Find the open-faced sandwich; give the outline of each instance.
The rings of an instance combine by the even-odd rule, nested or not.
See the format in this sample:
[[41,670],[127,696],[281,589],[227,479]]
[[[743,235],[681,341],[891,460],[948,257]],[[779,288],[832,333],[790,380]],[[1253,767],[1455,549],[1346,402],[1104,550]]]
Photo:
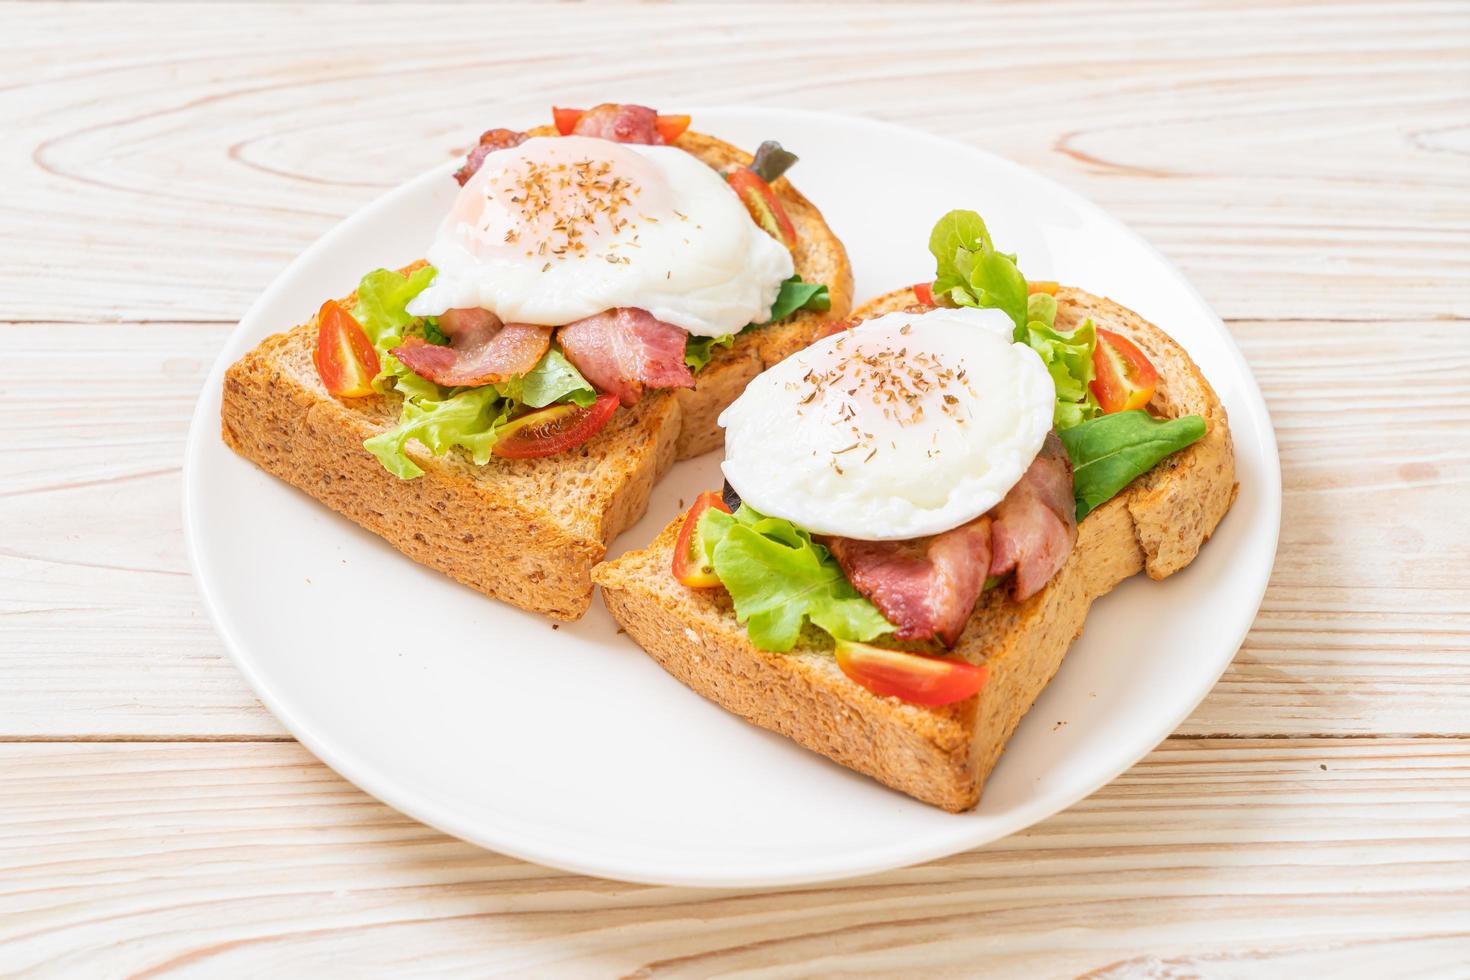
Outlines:
[[580,617],[591,600],[590,572],[611,538],[643,514],[651,487],[675,460],[717,448],[723,435],[715,419],[752,377],[817,336],[829,315],[848,315],[852,276],[844,250],[819,213],[783,176],[796,157],[771,141],[753,156],[687,128],[691,120],[632,105],[602,105],[587,111],[554,109],[555,124],[527,132],[487,131],[454,177],[462,186],[425,259],[399,271],[372,270],[347,298],[327,301],[313,320],[267,339],[228,370],[223,387],[222,437],[234,450],[384,538],[408,555],[498,599],[564,619]]
[[929,244],[939,263],[936,280],[874,300],[824,338],[765,372],[725,411],[725,493],[705,493],[646,549],[599,566],[593,574],[615,619],[669,672],[699,693],[752,721],[921,800],[955,811],[972,807],[1013,730],[1060,665],[1093,600],[1140,570],[1161,579],[1189,563],[1235,499],[1233,455],[1225,411],[1188,354],[1157,327],[1111,301],[1053,283],[1026,283],[1013,258],[996,250],[978,214],[956,210],[938,223]]

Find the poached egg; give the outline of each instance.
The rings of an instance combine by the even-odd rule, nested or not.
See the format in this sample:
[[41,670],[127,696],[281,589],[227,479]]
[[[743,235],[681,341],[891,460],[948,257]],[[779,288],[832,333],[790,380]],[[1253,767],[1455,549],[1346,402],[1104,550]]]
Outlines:
[[724,475],[743,500],[762,513],[787,519],[815,533],[869,540],[900,540],[935,534],[960,526],[992,509],[1020,479],[1035,458],[1053,424],[1055,386],[1041,358],[1026,345],[1012,343],[1012,321],[1000,310],[967,308],[886,314],[821,340],[756,377],[718,419],[725,431]]
[[676,147],[620,143],[582,136],[534,137],[515,147],[491,153],[459,193],[425,258],[438,270],[435,280],[407,306],[413,316],[437,316],[452,308],[483,308],[505,321],[557,327],[616,307],[636,307],[695,335],[720,336],[767,319],[782,282],[794,273],[791,254],[753,222],[741,201],[716,170]]

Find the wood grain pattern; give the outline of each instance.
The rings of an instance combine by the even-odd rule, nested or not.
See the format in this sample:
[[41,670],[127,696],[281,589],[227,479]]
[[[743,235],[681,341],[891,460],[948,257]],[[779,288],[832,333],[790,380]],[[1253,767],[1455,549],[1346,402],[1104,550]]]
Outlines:
[[[891,6],[799,4],[773,11],[746,4],[543,10],[502,6],[418,7],[410,18],[329,6],[257,8],[198,19],[174,17],[167,8],[104,6],[87,13],[85,32],[66,5],[9,8],[10,33],[24,39],[8,54],[0,102],[8,186],[0,221],[29,246],[12,260],[0,318],[54,320],[216,319],[237,316],[279,269],[341,216],[450,155],[499,118],[542,118],[552,98],[580,104],[614,91],[652,103],[801,105],[893,119],[990,147],[1075,187],[1132,224],[1178,263],[1223,316],[1265,318],[1423,318],[1470,315],[1470,179],[1466,173],[1470,14],[1462,3],[1402,5],[1200,6],[1185,10],[1163,3],[1059,4],[1043,19],[1026,5],[950,6],[912,17]],[[78,240],[85,240],[94,289],[70,289]],[[238,43],[253,26],[260,43]]]
[[1252,976],[1326,970],[1345,975],[1390,974],[1407,951],[1448,975],[1470,963],[1470,836],[1470,763],[1455,740],[1170,741],[1109,787],[1063,814],[980,851],[851,882],[762,893],[629,885],[564,875],[451,841],[377,803],[326,771],[296,745],[0,746],[0,959],[11,967],[70,975],[311,975],[344,970],[646,976],[892,971],[904,966],[947,974],[1142,976],[1147,964],[1169,964],[1148,976]]
[[[205,15],[158,3],[0,5],[0,229],[0,690],[0,971],[65,976],[405,974],[662,975],[834,973],[1090,977],[1467,976],[1470,956],[1470,439],[1470,8],[1461,2],[1188,4],[1123,2],[904,6],[868,4],[212,5]],[[1173,739],[1104,791],[1022,834],[949,860],[847,883],[770,892],[647,888],[564,875],[455,842],[372,801],[313,760],[249,694],[203,616],[184,558],[178,501],[183,439],[198,387],[235,318],[294,255],[365,201],[444,159],[497,118],[540,118],[548,102],[593,103],[609,95],[652,103],[794,105],[900,121],[997,151],[1079,190],[1134,226],[1180,265],[1227,321],[1263,387],[1280,440],[1285,494],[1280,554],[1261,613],[1229,672]]]

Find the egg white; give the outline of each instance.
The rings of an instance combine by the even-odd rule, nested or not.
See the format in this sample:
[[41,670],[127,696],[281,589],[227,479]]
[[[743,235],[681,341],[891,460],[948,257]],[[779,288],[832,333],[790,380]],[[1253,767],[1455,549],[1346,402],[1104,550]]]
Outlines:
[[812,532],[869,540],[901,540],[940,533],[970,521],[994,507],[1019,480],[1034,459],[1053,423],[1055,387],[1043,361],[1027,345],[1011,343],[1012,322],[999,310],[946,310],[887,314],[820,341],[760,374],[718,419],[725,431],[724,475],[745,502],[762,513],[784,518]]
[[[795,271],[790,253],[756,225],[721,175],[693,156],[675,147],[626,144],[579,136],[533,138],[517,147],[488,154],[480,171],[465,184],[425,258],[439,271],[432,284],[408,305],[410,314],[433,317],[453,308],[480,307],[507,321],[559,326],[615,307],[637,307],[694,335],[719,336],[768,319],[781,282]],[[523,177],[534,168],[576,167],[588,161],[605,177],[626,180],[628,203],[617,212],[618,224],[602,215],[579,225],[581,249],[558,254],[541,247],[542,237],[565,246],[567,238],[526,216]],[[579,192],[563,190],[551,211],[576,212],[598,203],[597,191]]]

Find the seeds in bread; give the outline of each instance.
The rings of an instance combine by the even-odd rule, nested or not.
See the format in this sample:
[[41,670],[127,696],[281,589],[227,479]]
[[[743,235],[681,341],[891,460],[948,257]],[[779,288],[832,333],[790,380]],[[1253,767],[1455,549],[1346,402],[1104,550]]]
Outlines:
[[[995,589],[982,596],[953,653],[971,662],[989,664],[991,677],[979,696],[935,709],[873,694],[840,673],[823,633],[808,627],[792,654],[768,653],[751,645],[723,589],[697,590],[684,587],[670,575],[673,546],[682,518],[675,519],[649,547],[600,565],[593,572],[607,606],[624,630],[677,679],[734,713],[918,799],[955,812],[972,808],[1014,729],[1059,668],[1093,601],[1139,570],[1161,579],[1189,563],[1224,515],[1235,495],[1233,453],[1224,408],[1187,354],[1162,331],[1115,303],[1071,288],[1058,292],[1059,322],[1066,327],[1086,317],[1133,340],[1151,357],[1164,379],[1149,407],[1166,418],[1195,413],[1206,418],[1207,436],[1167,460],[1081,521],[1077,544],[1061,570],[1036,596],[1017,604]],[[857,314],[871,317],[915,303],[911,290],[902,290],[866,304]]]
[[[579,619],[591,603],[591,568],[605,556],[607,543],[644,514],[652,487],[676,459],[698,455],[722,445],[723,433],[714,420],[766,364],[764,351],[795,350],[814,337],[828,316],[846,316],[851,306],[852,280],[846,252],[816,209],[783,178],[774,185],[801,236],[795,267],[804,280],[827,282],[832,299],[831,314],[801,312],[781,323],[740,335],[731,349],[719,348],[690,391],[649,393],[632,411],[619,411],[606,429],[583,447],[546,459],[514,461],[494,458],[480,467],[458,452],[434,458],[413,442],[407,451],[426,473],[408,482],[390,475],[361,445],[363,440],[395,424],[402,401],[396,394],[348,400],[333,399],[321,384],[311,360],[316,336],[316,319],[265,340],[226,372],[221,416],[223,439],[233,450],[377,534],[404,553],[494,598],[563,620]],[[749,163],[750,155],[713,137],[687,131],[674,144],[718,168]],[[355,307],[355,293],[341,302]]]

